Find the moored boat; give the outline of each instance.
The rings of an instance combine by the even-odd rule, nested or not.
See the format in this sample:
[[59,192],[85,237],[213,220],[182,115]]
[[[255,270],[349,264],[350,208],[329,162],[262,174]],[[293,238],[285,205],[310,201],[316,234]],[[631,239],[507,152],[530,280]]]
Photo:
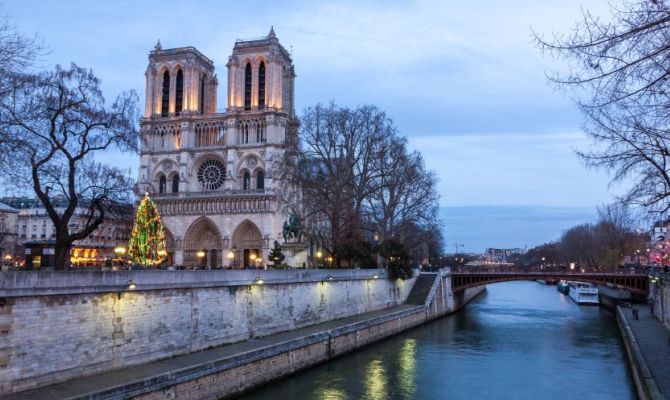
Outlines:
[[568,295],[570,288],[570,287],[566,281],[565,280],[561,280],[557,285],[557,290],[563,294]]
[[569,289],[568,296],[576,303],[580,305],[599,305],[598,293],[598,289],[595,285],[588,283],[572,281],[568,282]]

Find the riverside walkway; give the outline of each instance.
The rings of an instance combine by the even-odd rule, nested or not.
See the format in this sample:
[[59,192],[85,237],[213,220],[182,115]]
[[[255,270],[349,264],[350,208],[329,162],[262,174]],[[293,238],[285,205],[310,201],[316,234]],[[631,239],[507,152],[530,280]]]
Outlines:
[[[670,399],[670,332],[655,316],[651,315],[650,309],[649,305],[639,304],[633,306],[639,308],[639,320],[634,319],[630,308],[621,309],[620,315],[624,317],[628,326],[632,332],[634,339],[643,359],[642,375],[648,382],[650,377],[654,379],[651,390],[652,394],[651,398],[658,399]],[[655,384],[656,389],[652,388]]]
[[316,325],[246,341],[217,347],[171,358],[127,367],[107,372],[76,378],[68,381],[18,393],[0,396],[0,400],[69,399],[122,399],[144,394],[183,381],[191,380],[209,374],[213,371],[234,368],[249,362],[268,357],[291,348],[303,346],[318,338],[360,328],[399,318],[405,315],[421,312],[425,307],[413,305],[399,305],[381,310],[331,321]]

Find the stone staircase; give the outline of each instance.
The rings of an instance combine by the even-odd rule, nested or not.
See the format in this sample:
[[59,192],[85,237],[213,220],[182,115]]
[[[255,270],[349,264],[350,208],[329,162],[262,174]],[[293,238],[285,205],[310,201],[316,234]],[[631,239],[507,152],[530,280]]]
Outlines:
[[405,304],[416,305],[424,305],[438,275],[434,273],[423,273],[418,276],[416,281],[405,302]]

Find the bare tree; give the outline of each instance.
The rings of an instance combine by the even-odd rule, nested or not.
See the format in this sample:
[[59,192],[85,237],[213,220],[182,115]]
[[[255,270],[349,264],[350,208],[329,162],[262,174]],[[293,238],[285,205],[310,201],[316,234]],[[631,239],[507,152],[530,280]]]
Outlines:
[[[0,159],[0,172],[4,181],[10,183],[18,190],[32,190],[42,203],[55,228],[55,268],[66,268],[69,260],[69,252],[73,242],[86,237],[102,223],[109,208],[119,201],[130,200],[132,181],[126,171],[94,161],[94,154],[108,150],[136,151],[138,142],[138,116],[137,97],[134,92],[123,93],[110,105],[105,104],[98,80],[91,71],[73,64],[67,69],[57,66],[55,70],[33,74],[15,74],[4,98],[0,103],[0,154],[12,155]],[[86,222],[80,230],[70,231],[69,223],[75,212],[82,208],[86,210]],[[66,199],[67,207],[61,208],[55,205],[57,200]]]
[[423,159],[420,153],[416,152],[408,153],[406,146],[406,139],[394,136],[387,138],[387,143],[379,150],[375,168],[379,171],[375,188],[366,199],[369,213],[379,231],[381,241],[395,236],[397,228],[408,222],[418,225],[428,225],[435,220],[437,212],[437,202],[439,198],[436,187],[437,179],[436,174],[425,169]]
[[573,262],[580,266],[595,270],[598,266],[598,261],[597,246],[595,238],[594,228],[592,224],[582,224],[569,229],[561,236],[561,251],[565,260],[569,263]]
[[[4,72],[0,76],[0,83],[5,84],[11,81],[11,77],[20,74],[25,73],[27,69],[31,68],[36,58],[42,51],[43,47],[40,41],[36,38],[30,38],[22,34],[12,25],[7,17],[0,17],[0,70]],[[3,85],[0,90],[5,90],[8,88]]]
[[594,17],[586,11],[570,36],[556,36],[550,41],[535,35],[539,46],[560,59],[566,60],[570,68],[567,73],[553,75],[550,79],[560,87],[572,91],[578,105],[586,118],[585,131],[593,140],[592,149],[579,153],[587,165],[610,171],[613,182],[630,179],[633,185],[621,199],[624,203],[640,205],[652,213],[664,213],[670,210],[670,173],[668,140],[670,97],[670,3],[665,0],[628,0],[619,9],[613,8],[611,20],[604,21]]
[[[405,139],[398,136],[395,126],[385,113],[373,106],[364,106],[353,109],[341,108],[332,103],[308,108],[302,116],[298,143],[294,148],[298,151],[287,151],[280,173],[286,185],[282,197],[293,211],[299,210],[308,236],[334,258],[336,267],[344,260],[350,265],[360,262],[370,263],[372,247],[366,240],[366,231],[379,233],[381,241],[393,238],[403,240],[408,237],[417,238],[422,229],[429,231],[437,213],[436,179],[434,173],[426,171],[420,153],[408,153]],[[427,245],[427,240],[415,246],[433,249],[440,241],[441,235]],[[404,232],[414,232],[406,235],[401,234],[399,227],[405,227]]]
[[299,188],[290,208],[299,210],[307,232],[313,240],[319,242],[335,260],[335,265],[339,266],[343,257],[347,257],[347,246],[362,242],[361,227],[364,200],[374,189],[375,178],[379,172],[373,168],[379,145],[393,128],[384,113],[371,106],[365,106],[354,109],[341,108],[332,103],[328,105],[319,105],[306,109],[302,116],[297,152],[287,152],[287,160],[280,164],[285,167],[281,173],[290,188]]
[[590,269],[602,268],[609,269],[616,269],[623,261],[625,256],[641,255],[643,251],[644,237],[636,232],[634,223],[635,219],[628,208],[619,204],[612,204],[598,208],[599,218],[597,222],[575,226],[564,233],[559,243],[565,262],[575,262]]

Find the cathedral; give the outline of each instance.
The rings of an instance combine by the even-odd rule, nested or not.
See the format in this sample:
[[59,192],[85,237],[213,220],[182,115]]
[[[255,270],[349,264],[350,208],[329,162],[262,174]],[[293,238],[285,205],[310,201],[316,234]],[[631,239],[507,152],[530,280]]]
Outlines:
[[159,42],[149,56],[149,63],[146,73],[146,100],[141,126],[142,139],[138,189],[149,194],[156,201],[166,229],[168,263],[174,265],[242,268],[267,264],[269,253],[275,240],[279,241],[287,216],[277,197],[278,180],[273,175],[273,163],[281,159],[288,143],[294,143],[297,127],[294,108],[294,67],[290,56],[271,29],[265,38],[236,41],[228,61],[226,112],[217,112],[217,91],[218,81],[213,62],[194,47],[163,49]]

